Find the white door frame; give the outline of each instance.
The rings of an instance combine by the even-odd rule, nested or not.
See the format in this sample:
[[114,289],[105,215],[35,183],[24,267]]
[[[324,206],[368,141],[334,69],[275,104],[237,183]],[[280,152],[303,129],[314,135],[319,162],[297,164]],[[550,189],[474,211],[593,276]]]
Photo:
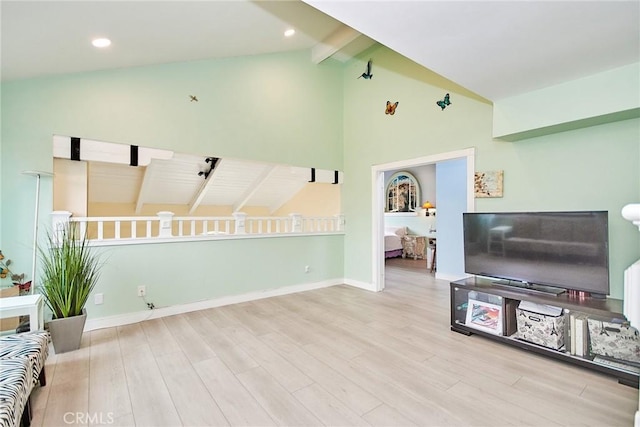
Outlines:
[[475,160],[475,147],[460,150],[388,163],[372,166],[372,232],[373,236],[372,253],[372,287],[377,291],[382,291],[385,285],[384,270],[384,202],[385,198],[384,177],[384,172],[394,170],[433,164],[443,161],[462,158],[466,158],[467,162],[467,211],[471,213],[474,209],[474,182]]

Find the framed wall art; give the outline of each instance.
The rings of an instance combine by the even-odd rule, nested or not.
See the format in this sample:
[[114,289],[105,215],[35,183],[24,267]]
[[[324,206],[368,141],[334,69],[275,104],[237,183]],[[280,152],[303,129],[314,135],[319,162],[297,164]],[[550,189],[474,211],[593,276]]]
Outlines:
[[385,212],[391,213],[398,212],[416,212],[416,209],[420,207],[420,190],[417,179],[410,172],[398,172],[392,175],[386,189],[386,201]]
[[501,169],[500,171],[476,172],[475,175],[474,180],[475,198],[496,198],[503,197],[503,179],[504,173]]

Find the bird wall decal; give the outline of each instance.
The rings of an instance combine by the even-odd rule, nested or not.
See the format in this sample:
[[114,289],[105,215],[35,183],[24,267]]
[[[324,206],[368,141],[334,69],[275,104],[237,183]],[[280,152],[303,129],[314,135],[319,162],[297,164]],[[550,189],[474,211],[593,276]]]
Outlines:
[[445,106],[451,105],[449,92],[445,96],[443,100],[440,100],[435,103],[443,110],[447,107]]
[[371,79],[373,76],[371,72],[372,64],[371,58],[367,63],[367,67],[365,72],[361,74],[358,78]]

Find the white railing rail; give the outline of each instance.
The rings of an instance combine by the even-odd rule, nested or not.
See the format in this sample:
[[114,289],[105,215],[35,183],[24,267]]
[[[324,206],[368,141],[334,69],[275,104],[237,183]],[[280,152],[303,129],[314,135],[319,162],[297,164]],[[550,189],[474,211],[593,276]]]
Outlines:
[[86,234],[90,241],[107,242],[150,241],[161,239],[164,241],[172,239],[219,237],[276,235],[300,233],[307,234],[340,233],[344,231],[344,216],[340,214],[329,217],[306,217],[295,213],[285,217],[250,217],[239,211],[230,216],[210,217],[175,216],[172,212],[160,212],[155,216],[101,217],[74,217],[69,211],[56,211],[51,213],[54,230],[60,230],[62,225],[68,222],[78,223],[82,234]]

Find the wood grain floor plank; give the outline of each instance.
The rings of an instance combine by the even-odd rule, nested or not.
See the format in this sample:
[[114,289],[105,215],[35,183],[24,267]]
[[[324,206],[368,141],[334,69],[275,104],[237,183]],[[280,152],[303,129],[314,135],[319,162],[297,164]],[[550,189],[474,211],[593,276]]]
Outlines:
[[224,334],[220,328],[201,311],[186,314],[187,318],[202,340],[207,344],[232,372],[239,373],[259,366],[257,362],[246,352],[240,346],[235,344],[228,336]]
[[274,329],[281,333],[294,339],[304,332],[309,338],[303,341],[310,344],[317,343],[332,347],[346,359],[350,359],[367,351],[371,348],[371,344],[364,341],[358,337],[330,323],[320,323],[302,318],[297,318],[284,319],[279,318],[274,323]]
[[229,317],[234,319],[241,324],[255,336],[271,332],[273,330],[269,327],[269,323],[264,321],[264,318],[273,315],[266,311],[261,312],[259,308],[261,303],[261,301],[239,304],[238,304],[221,307],[220,310]]
[[123,355],[125,358],[129,352],[134,351],[139,346],[150,346],[142,326],[144,323],[136,323],[134,324],[130,324],[116,327],[118,335],[118,340],[120,344],[120,348]]
[[102,426],[107,425],[115,427],[136,427],[135,420],[132,414],[128,414],[123,416],[115,418],[112,421],[110,420],[97,423],[90,425],[96,425],[96,426],[100,425]]
[[191,326],[185,314],[172,316],[162,318],[162,320],[180,346],[180,347],[192,363],[211,358],[216,356],[215,352],[201,339],[198,334]]
[[156,356],[156,360],[174,404],[182,422],[186,426],[206,426],[211,425],[228,427],[229,423],[201,380],[188,359],[183,352],[175,352]]
[[121,419],[126,415],[132,414],[132,410],[128,390],[125,371],[118,340],[118,334],[116,328],[107,328],[91,332],[89,399],[89,414],[97,414],[98,419]]
[[[81,349],[74,351],[55,355],[56,365],[55,374],[47,379],[47,387],[50,387],[46,407],[42,416],[42,426],[65,424],[65,415],[71,413],[87,414],[89,409],[89,377],[90,355],[90,334],[84,332],[81,343]],[[86,419],[80,419],[78,424],[87,425]]]
[[[434,389],[434,394],[421,394],[425,389],[420,386],[418,391],[419,395],[411,392],[405,387],[399,387],[393,383],[393,378],[386,376],[375,368],[369,369],[361,364],[356,363],[352,360],[348,361],[343,359],[329,348],[316,344],[303,347],[310,353],[381,400],[382,402],[400,410],[408,418],[419,425],[439,425],[460,426],[467,425],[455,416],[459,402],[452,404],[450,396],[443,395],[443,390]],[[444,399],[446,404],[443,406],[434,400],[442,401]],[[449,409],[452,405],[456,408]],[[429,423],[425,424],[427,419]]]
[[43,415],[42,426],[61,426],[70,424],[84,426],[88,425],[88,420],[83,415],[89,413],[88,401],[89,391],[89,377],[82,377],[74,380],[64,379],[63,381],[52,384],[50,394],[45,411]]
[[417,346],[397,338],[393,333],[382,333],[369,327],[368,325],[353,321],[349,322],[341,319],[334,324],[338,327],[342,329],[364,341],[372,347],[370,351],[392,353],[400,357],[410,359],[414,361],[421,362],[433,356],[434,353],[426,348],[428,346]]
[[[493,425],[506,425],[550,427],[559,425],[548,418],[535,413],[525,408],[518,406],[505,405],[501,399],[490,393],[485,393],[481,390],[462,381],[449,389],[448,392],[465,403],[460,409],[469,414],[469,418],[477,420],[484,420],[491,419]],[[485,421],[481,421],[479,425],[484,425]]]
[[31,426],[36,427],[42,425],[43,418],[51,388],[50,386],[51,381],[55,374],[56,362],[57,357],[53,351],[53,347],[50,342],[49,356],[45,363],[45,372],[47,379],[47,383],[44,387],[37,385],[31,393],[32,415],[33,416]]
[[370,426],[366,421],[331,394],[316,383],[292,393],[312,414],[320,420],[323,425],[330,426]]
[[243,348],[245,352],[252,355],[252,357],[258,364],[261,367],[271,374],[282,386],[290,392],[292,392],[309,385],[314,382],[310,378],[268,346],[262,342],[248,331],[235,328],[231,330],[224,329],[223,332],[229,337],[237,342],[239,346]]
[[581,397],[595,404],[603,404],[622,412],[627,413],[632,413],[638,409],[635,397],[637,396],[638,390],[631,387],[622,388],[617,384],[613,385],[609,382],[596,384],[591,383],[586,386],[581,394]]
[[[544,405],[552,409],[556,405],[561,406],[563,410],[567,410],[574,414],[573,419],[586,425],[597,426],[609,425],[610,426],[627,426],[633,424],[633,416],[618,409],[610,407],[603,402],[594,403],[588,401],[580,396],[576,396],[566,393],[557,387],[552,383],[537,381],[533,379],[524,377],[513,386],[513,390],[521,390],[527,393],[545,396],[545,400]],[[561,410],[557,407],[554,412],[558,413]]]
[[217,358],[213,358],[193,364],[194,368],[198,374],[230,424],[236,426],[272,426],[276,425],[273,420],[259,403],[252,396],[231,371]]
[[154,355],[158,356],[164,354],[172,353],[181,350],[181,347],[169,330],[161,318],[144,321],[140,323],[140,325],[146,337],[146,339]]
[[262,335],[260,339],[268,344],[315,382],[321,385],[326,390],[342,402],[357,414],[361,415],[368,412],[381,404],[380,400],[336,371],[326,364],[320,361],[305,351],[288,338],[278,333]]
[[237,377],[245,387],[262,406],[271,417],[275,420],[278,425],[287,426],[318,426],[323,424],[315,416],[290,393],[273,377],[264,369],[261,367],[238,374]]
[[165,383],[160,370],[153,355],[152,351],[148,344],[145,340],[141,345],[130,346],[126,355],[123,359],[133,414],[137,425],[164,426],[172,426],[181,425],[181,421]]
[[417,427],[418,425],[410,421],[395,409],[385,404],[383,404],[364,415],[364,419],[369,422],[371,426],[383,427],[396,426]]

